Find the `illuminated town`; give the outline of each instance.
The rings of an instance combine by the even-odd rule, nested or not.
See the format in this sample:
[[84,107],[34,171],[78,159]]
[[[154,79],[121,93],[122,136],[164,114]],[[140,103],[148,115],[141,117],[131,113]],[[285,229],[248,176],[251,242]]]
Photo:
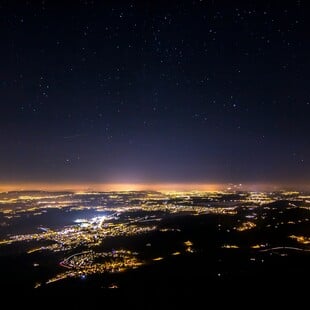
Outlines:
[[[308,255],[310,248],[310,233],[305,227],[309,227],[310,211],[310,196],[304,193],[294,192],[271,192],[267,193],[222,191],[218,192],[194,192],[76,192],[53,193],[47,192],[6,192],[0,194],[1,230],[0,251],[4,253],[26,255],[31,262],[30,271],[47,268],[45,260],[49,257],[48,272],[43,272],[44,276],[35,276],[29,285],[34,289],[46,289],[67,279],[82,281],[95,275],[117,274],[141,268],[151,268],[155,263],[159,266],[164,261],[173,261],[177,263],[177,259],[204,255],[204,239],[214,242],[213,251],[218,256],[217,260],[223,260],[227,255],[233,260],[237,259],[240,252],[245,253],[250,264],[264,264],[268,261],[270,253],[282,257],[290,255]],[[214,274],[218,277],[230,277],[230,271],[214,263]],[[194,235],[186,226],[196,223],[201,231]],[[205,226],[215,229],[212,234],[202,236]],[[110,283],[107,287],[119,288],[118,283]],[[17,222],[24,222],[29,224],[16,226]]]

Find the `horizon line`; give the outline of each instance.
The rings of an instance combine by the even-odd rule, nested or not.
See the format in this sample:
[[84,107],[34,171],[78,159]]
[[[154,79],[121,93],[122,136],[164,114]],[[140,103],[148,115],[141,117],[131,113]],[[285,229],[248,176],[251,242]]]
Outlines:
[[283,189],[306,190],[310,189],[310,184],[297,184],[293,185],[276,183],[242,183],[235,184],[230,182],[222,183],[200,183],[196,182],[190,183],[181,182],[151,183],[57,183],[35,182],[30,183],[0,183],[0,192],[15,191],[90,191],[101,191],[105,192],[122,191],[212,191],[229,190],[233,191],[252,190],[269,190],[274,191]]

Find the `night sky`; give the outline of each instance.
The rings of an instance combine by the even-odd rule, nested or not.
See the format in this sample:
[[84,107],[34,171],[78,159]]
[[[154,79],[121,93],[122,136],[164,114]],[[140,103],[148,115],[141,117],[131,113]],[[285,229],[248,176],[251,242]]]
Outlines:
[[310,121],[310,14],[308,1],[143,1],[139,2],[129,1],[8,1],[0,1],[0,34],[1,38],[0,61],[0,179],[0,183],[37,182],[119,182],[140,183],[147,182],[214,183],[229,182],[306,183],[310,181]]

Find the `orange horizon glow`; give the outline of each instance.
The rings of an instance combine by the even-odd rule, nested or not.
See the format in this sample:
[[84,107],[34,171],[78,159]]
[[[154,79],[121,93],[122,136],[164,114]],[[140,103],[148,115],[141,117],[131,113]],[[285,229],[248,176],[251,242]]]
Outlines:
[[24,184],[0,184],[0,191],[16,191],[29,190],[64,191],[142,191],[146,190],[167,191],[181,191],[188,190],[211,191],[223,189],[223,185],[215,184],[197,184],[167,183],[154,184],[152,183],[90,183],[85,184],[63,183],[26,183]]
[[156,191],[208,191],[232,190],[277,190],[290,188],[301,189],[310,189],[308,184],[300,186],[298,183],[294,186],[281,184],[266,184],[262,183],[250,184],[239,184],[233,185],[229,183],[222,184],[218,183],[210,184],[212,183],[86,183],[82,184],[68,183],[38,183],[0,184],[0,192],[15,191],[28,191],[32,190],[53,191],[101,191],[105,192],[114,191],[145,191],[149,190]]

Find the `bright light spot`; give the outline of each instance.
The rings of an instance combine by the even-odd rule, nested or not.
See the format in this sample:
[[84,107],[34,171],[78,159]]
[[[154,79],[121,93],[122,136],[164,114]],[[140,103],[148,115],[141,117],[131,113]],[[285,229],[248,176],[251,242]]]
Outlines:
[[153,259],[154,261],[158,261],[163,260],[163,257],[158,257]]

